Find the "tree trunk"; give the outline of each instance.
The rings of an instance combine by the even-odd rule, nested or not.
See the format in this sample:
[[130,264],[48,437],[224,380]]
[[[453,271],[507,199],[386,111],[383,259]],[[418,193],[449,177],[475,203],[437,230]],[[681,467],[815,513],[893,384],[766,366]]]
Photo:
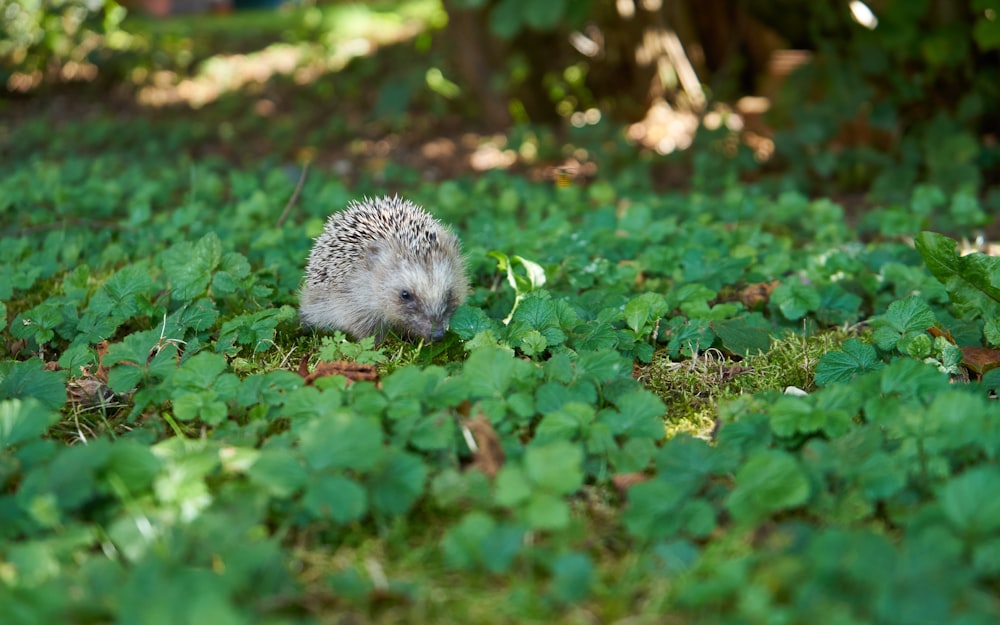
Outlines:
[[483,118],[488,127],[493,130],[502,130],[510,126],[511,119],[507,106],[508,96],[494,87],[495,68],[487,46],[491,37],[486,28],[483,10],[457,9],[449,0],[444,3],[448,14],[447,36],[450,48],[449,55],[465,86],[470,89],[474,98],[479,104]]

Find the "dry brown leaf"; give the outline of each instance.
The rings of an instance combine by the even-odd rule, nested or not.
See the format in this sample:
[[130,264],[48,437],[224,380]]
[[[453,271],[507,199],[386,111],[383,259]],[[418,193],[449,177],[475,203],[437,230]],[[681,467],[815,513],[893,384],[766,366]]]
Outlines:
[[94,374],[94,377],[106,384],[108,380],[108,368],[104,365],[103,360],[108,352],[109,341],[105,340],[96,344],[95,347],[98,359],[98,365],[97,370]]
[[351,383],[357,381],[370,381],[377,382],[379,378],[377,368],[373,365],[366,365],[345,361],[319,361],[311,372],[308,371],[307,356],[300,361],[298,373],[304,380],[306,386],[311,385],[319,378],[337,375],[342,375]]
[[27,339],[15,339],[7,342],[7,352],[10,354],[15,354],[21,351],[26,348],[28,343]]
[[927,331],[932,337],[943,337],[951,343],[956,344],[955,340],[947,329],[942,330],[935,326],[931,326]]
[[473,452],[473,462],[471,466],[478,469],[491,478],[497,474],[504,464],[505,456],[499,437],[491,423],[484,415],[480,414],[475,418],[464,421],[463,426],[469,430],[476,444],[476,448]]
[[768,302],[771,294],[776,287],[780,285],[779,280],[775,280],[765,283],[757,283],[748,285],[740,292],[739,299],[748,310],[753,310],[760,306],[762,306]]
[[106,382],[106,376],[102,379],[95,375],[90,373],[90,366],[81,366],[81,377],[70,379],[67,383],[67,400],[71,403],[85,409],[104,405],[117,404],[118,400],[116,394],[108,386]]
[[737,364],[725,366],[720,368],[719,382],[726,383],[740,375],[753,372],[752,368],[747,367]]
[[620,474],[616,474],[612,476],[612,483],[618,491],[624,495],[633,486],[637,484],[642,483],[650,479],[648,475],[641,473],[624,473]]
[[1000,366],[1000,350],[981,347],[960,347],[963,357],[962,364],[975,373],[981,375],[991,370]]

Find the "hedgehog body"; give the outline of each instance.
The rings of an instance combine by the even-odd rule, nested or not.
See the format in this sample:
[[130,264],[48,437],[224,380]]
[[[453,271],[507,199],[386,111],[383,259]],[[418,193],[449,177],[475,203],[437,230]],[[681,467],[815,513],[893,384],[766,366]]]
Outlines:
[[375,335],[380,341],[391,328],[403,336],[434,341],[442,338],[454,311],[465,300],[468,284],[457,236],[420,207],[404,199],[395,196],[353,201],[345,209],[328,217],[324,231],[316,240],[309,257],[300,303],[300,317],[305,324],[323,329],[341,330],[357,338]]

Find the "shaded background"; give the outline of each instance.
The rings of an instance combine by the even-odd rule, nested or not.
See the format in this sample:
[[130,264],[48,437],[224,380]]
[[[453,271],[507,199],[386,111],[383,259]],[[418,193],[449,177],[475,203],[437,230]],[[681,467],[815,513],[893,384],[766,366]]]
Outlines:
[[[369,176],[376,183],[396,166],[415,166],[427,180],[496,168],[521,169],[530,177],[569,177],[584,183],[605,171],[633,168],[655,188],[685,188],[693,178],[765,180],[779,188],[834,195],[846,203],[907,202],[915,184],[926,183],[946,200],[956,193],[977,196],[989,210],[999,206],[1000,48],[1000,0],[845,1],[806,3],[783,0],[440,0],[274,3],[270,0],[131,0],[121,5],[110,0],[4,1],[0,53],[3,58],[0,145],[4,157],[26,157],[38,140],[66,141],[66,149],[113,150],[115,143],[169,136],[192,159],[214,154],[233,161],[272,157],[276,163],[315,162],[350,181]],[[698,155],[709,151],[732,157],[727,171],[705,171]],[[89,130],[68,129],[75,137],[53,137],[52,130],[82,119],[93,120]]]

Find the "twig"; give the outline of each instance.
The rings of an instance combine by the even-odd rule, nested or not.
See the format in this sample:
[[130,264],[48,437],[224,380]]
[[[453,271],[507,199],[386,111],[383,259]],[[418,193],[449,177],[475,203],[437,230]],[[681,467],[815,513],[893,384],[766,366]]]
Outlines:
[[277,221],[276,227],[280,228],[284,223],[288,217],[292,208],[296,202],[304,185],[309,165],[309,160],[303,163],[299,179],[291,197],[285,207],[281,215]]

